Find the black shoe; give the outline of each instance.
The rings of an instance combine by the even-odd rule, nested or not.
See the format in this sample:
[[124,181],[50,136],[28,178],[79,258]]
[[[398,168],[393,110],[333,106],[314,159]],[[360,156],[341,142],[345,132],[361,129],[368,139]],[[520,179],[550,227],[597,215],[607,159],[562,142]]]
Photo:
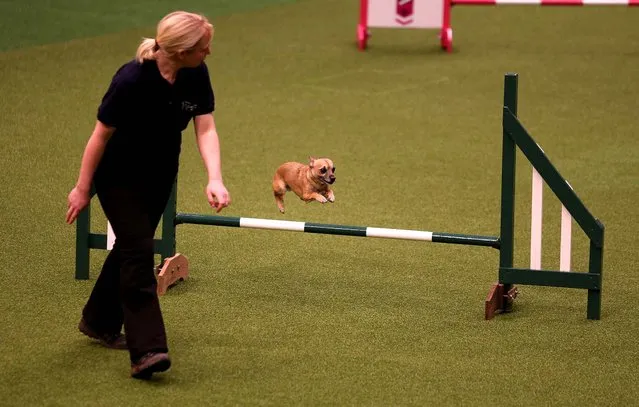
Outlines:
[[79,323],[78,328],[83,334],[93,339],[95,339],[102,345],[108,348],[115,349],[123,350],[127,349],[127,345],[126,340],[124,335],[120,333],[114,334],[99,334],[95,331],[86,323],[83,318]]
[[151,378],[152,374],[156,372],[163,372],[169,369],[171,365],[171,362],[167,353],[159,353],[151,352],[146,354],[136,361],[131,364],[131,376],[134,378],[147,380]]

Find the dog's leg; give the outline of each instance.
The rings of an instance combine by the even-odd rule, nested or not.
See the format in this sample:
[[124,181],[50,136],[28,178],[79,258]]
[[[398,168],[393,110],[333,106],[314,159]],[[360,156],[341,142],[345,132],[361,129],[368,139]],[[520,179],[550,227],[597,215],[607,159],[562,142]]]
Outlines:
[[324,196],[320,194],[315,192],[310,192],[312,193],[305,194],[302,199],[308,202],[308,201],[315,200],[321,203],[325,203],[328,202],[327,198]]
[[286,184],[282,178],[276,173],[274,177],[272,185],[274,197],[279,210],[281,213],[285,213],[284,204],[283,200],[284,196],[287,191]]
[[329,189],[326,194],[326,198],[327,198],[329,202],[333,203],[335,201],[335,197],[333,191]]
[[285,213],[284,202],[283,200],[284,194],[280,194],[276,192],[274,192],[274,196],[279,210],[281,214]]

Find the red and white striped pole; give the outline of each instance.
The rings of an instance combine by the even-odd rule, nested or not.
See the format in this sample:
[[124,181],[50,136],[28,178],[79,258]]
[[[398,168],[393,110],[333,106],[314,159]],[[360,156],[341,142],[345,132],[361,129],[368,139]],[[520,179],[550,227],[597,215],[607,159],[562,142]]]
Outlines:
[[621,6],[639,6],[639,0],[444,0],[444,13],[443,24],[440,36],[442,49],[452,52],[452,36],[451,13],[452,6],[461,5],[489,6],[494,5],[528,5],[551,6],[585,6],[596,5],[603,6],[612,5]]
[[600,5],[614,5],[635,6],[639,5],[639,0],[452,0],[451,5],[530,5],[553,6],[577,6]]

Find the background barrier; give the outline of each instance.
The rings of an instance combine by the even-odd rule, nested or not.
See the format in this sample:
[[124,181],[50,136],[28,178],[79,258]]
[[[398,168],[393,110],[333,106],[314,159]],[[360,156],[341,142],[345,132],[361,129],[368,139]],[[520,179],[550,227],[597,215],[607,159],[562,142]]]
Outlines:
[[360,50],[365,50],[371,34],[369,28],[373,27],[382,28],[391,28],[436,29],[440,30],[439,36],[442,49],[452,52],[453,34],[451,19],[453,6],[471,5],[479,6],[514,5],[566,6],[639,6],[639,0],[360,0],[360,7],[359,22],[357,26],[357,45]]

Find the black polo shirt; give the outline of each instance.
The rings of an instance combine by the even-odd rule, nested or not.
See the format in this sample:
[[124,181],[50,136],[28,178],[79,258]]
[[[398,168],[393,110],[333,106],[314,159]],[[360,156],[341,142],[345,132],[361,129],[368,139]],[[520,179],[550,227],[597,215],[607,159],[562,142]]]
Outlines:
[[183,68],[178,71],[175,82],[171,84],[162,77],[155,60],[146,60],[141,64],[134,60],[122,66],[115,74],[98,110],[97,117],[99,121],[116,129],[108,143],[95,175],[95,180],[104,184],[129,185],[155,184],[173,181],[177,173],[181,146],[181,134],[194,116],[210,113],[214,111],[214,96],[207,67],[204,63],[196,68]]

